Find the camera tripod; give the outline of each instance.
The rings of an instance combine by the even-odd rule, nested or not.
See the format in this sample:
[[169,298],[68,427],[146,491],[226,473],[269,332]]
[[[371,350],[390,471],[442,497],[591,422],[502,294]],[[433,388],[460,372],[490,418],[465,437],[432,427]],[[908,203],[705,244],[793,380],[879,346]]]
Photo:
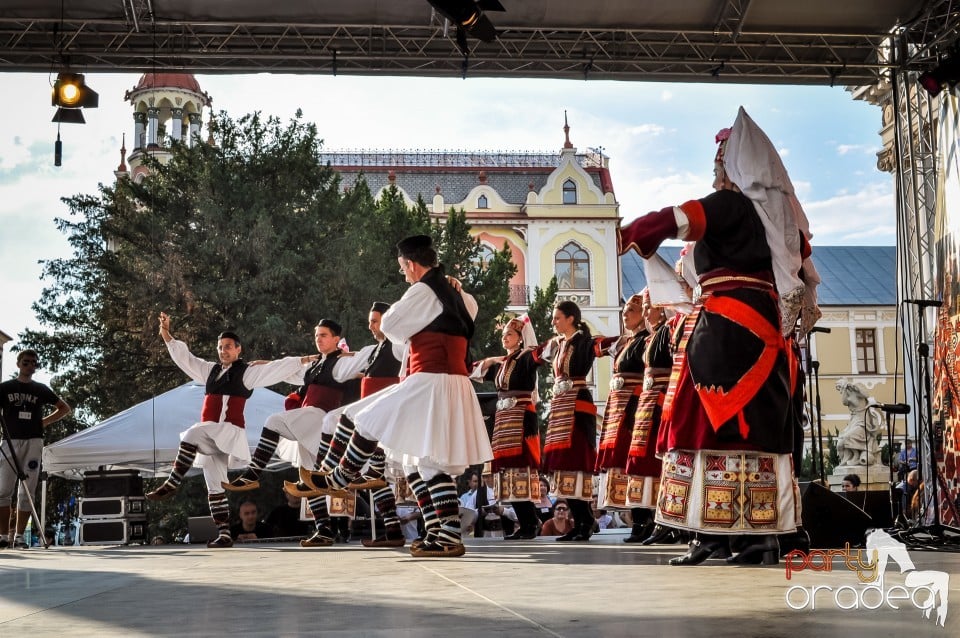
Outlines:
[[[13,445],[13,441],[9,434],[6,422],[2,414],[0,414],[0,453],[4,461],[12,467],[17,477],[17,485],[15,485],[14,494],[19,493],[26,496],[35,529],[38,533],[43,548],[49,547],[44,529],[31,492],[26,483],[28,476],[24,470]],[[22,509],[22,504],[18,503],[18,509]]]

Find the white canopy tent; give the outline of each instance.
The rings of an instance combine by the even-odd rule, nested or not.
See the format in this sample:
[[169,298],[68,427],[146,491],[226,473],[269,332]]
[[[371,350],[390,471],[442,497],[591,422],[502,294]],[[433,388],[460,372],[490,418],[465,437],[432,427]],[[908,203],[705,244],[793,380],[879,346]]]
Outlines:
[[[73,479],[80,479],[85,471],[104,469],[137,469],[144,477],[163,476],[169,473],[177,453],[181,433],[198,421],[204,394],[204,386],[191,382],[131,407],[91,427],[45,447],[42,456],[43,468],[47,473]],[[251,451],[256,447],[266,418],[271,414],[284,411],[284,396],[267,389],[257,389],[245,405],[246,432]],[[296,445],[282,438],[277,456],[290,460],[297,459]],[[286,462],[278,459],[274,467],[286,466]]]

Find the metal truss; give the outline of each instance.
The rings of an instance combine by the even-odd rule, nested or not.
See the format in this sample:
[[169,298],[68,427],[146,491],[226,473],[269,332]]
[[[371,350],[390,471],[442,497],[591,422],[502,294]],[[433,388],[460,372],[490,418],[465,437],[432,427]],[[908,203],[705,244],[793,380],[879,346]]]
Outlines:
[[458,51],[451,31],[445,34],[442,25],[346,25],[245,22],[197,22],[154,19],[150,0],[123,0],[124,17],[96,19],[29,19],[0,17],[0,71],[45,71],[66,61],[84,71],[125,71],[180,70],[193,72],[374,74],[432,76],[475,76],[682,81],[726,81],[750,83],[865,85],[878,82],[890,66],[875,55],[889,34],[772,32],[743,29],[750,1],[733,0],[723,3],[714,28],[701,30],[577,28],[505,28],[495,43],[470,42],[471,50],[466,62]]

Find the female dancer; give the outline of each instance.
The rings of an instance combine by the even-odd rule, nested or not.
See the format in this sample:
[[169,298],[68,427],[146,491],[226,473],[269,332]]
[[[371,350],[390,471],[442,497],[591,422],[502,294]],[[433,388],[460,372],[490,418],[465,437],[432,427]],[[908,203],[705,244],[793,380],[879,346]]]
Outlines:
[[558,541],[585,541],[590,539],[594,521],[590,506],[593,495],[592,481],[596,460],[596,408],[586,380],[596,356],[595,342],[588,327],[582,320],[580,308],[571,301],[562,301],[555,305],[552,322],[558,336],[538,348],[538,354],[551,350],[554,386],[544,448],[543,471],[552,475],[552,491],[557,498],[566,498],[575,524],[570,532],[557,538]]
[[519,521],[517,530],[504,538],[508,540],[532,539],[536,537],[539,524],[535,503],[540,500],[539,466],[541,445],[535,404],[537,395],[537,368],[545,362],[535,354],[536,338],[528,317],[525,315],[507,322],[502,331],[502,344],[507,353],[504,357],[491,357],[476,363],[471,378],[475,381],[486,379],[495,381],[498,392],[498,398],[494,429],[491,442],[494,456],[491,467],[495,478],[494,490],[498,501],[511,503]]
[[[606,404],[598,449],[596,469],[601,474],[598,506],[602,508],[626,508],[628,487],[631,481],[625,470],[633,431],[639,396],[643,388],[644,370],[644,352],[649,334],[644,326],[641,295],[633,295],[627,301],[623,310],[622,320],[625,334],[615,339],[600,340],[600,355],[608,354],[614,358],[610,390]],[[652,514],[639,508],[633,511],[633,527],[631,535],[625,542],[639,542],[648,536],[652,526]]]

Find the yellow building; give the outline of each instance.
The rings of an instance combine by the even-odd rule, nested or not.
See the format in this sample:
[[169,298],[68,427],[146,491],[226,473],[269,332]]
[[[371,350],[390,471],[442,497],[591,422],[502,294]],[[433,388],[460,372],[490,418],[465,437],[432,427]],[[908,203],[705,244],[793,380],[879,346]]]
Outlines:
[[[619,261],[617,257],[617,230],[620,218],[609,169],[609,159],[593,149],[580,154],[570,141],[568,126],[564,126],[565,140],[557,153],[490,152],[385,152],[369,151],[325,153],[324,157],[343,177],[344,184],[351,185],[362,173],[375,197],[394,184],[410,206],[419,196],[429,203],[431,214],[442,220],[451,208],[465,211],[473,233],[491,253],[508,245],[518,272],[512,279],[509,311],[523,312],[536,285],[544,289],[555,274],[560,287],[558,299],[570,299],[580,306],[583,317],[595,334],[619,335],[621,287]],[[599,404],[605,399],[610,376],[610,361],[599,361],[590,380]],[[550,335],[537,335],[543,341]]]

